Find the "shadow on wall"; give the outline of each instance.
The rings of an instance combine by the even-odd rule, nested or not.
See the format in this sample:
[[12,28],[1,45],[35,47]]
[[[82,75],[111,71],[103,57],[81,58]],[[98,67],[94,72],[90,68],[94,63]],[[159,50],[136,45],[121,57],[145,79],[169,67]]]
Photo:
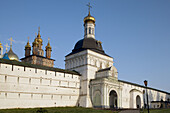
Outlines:
[[148,96],[149,100],[149,104],[151,101],[154,101],[153,95],[150,89]]
[[165,98],[166,100],[164,101],[170,101],[170,95],[166,94]]
[[157,96],[156,101],[160,101],[161,99],[160,98],[160,94],[161,93],[157,92]]

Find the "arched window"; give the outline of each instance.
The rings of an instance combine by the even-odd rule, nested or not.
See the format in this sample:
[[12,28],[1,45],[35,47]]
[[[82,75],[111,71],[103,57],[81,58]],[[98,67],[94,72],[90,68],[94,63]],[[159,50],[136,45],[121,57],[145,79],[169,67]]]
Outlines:
[[89,27],[89,34],[91,34],[91,27]]

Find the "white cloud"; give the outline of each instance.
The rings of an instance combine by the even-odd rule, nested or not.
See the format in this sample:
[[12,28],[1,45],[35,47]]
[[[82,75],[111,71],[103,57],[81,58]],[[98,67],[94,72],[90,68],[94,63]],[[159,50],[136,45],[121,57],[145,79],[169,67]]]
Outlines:
[[26,42],[24,41],[20,41],[14,40],[14,43],[19,44],[26,44]]

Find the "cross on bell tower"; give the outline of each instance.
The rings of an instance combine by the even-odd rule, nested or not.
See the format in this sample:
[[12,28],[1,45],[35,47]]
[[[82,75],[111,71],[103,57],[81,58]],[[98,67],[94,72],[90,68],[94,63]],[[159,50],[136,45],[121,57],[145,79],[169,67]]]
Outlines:
[[9,46],[8,45],[8,44],[5,45],[6,49],[6,54]]
[[12,48],[12,42],[14,42],[14,39],[13,41],[12,37],[9,39],[7,40],[10,40],[10,48]]
[[88,6],[88,12],[89,10],[88,17],[87,15],[84,19],[84,38],[94,38],[95,40],[95,19],[92,15],[91,17],[90,11],[92,7],[89,2],[86,6]]
[[88,10],[89,14],[87,15],[90,15],[90,8],[92,8],[91,4],[90,6],[90,1],[87,5],[88,6]]

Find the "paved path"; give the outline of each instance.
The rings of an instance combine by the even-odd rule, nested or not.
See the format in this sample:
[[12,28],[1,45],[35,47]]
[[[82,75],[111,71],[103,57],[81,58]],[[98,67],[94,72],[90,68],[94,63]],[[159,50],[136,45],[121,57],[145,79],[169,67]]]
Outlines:
[[124,110],[122,111],[118,113],[140,113],[140,111],[138,110]]

